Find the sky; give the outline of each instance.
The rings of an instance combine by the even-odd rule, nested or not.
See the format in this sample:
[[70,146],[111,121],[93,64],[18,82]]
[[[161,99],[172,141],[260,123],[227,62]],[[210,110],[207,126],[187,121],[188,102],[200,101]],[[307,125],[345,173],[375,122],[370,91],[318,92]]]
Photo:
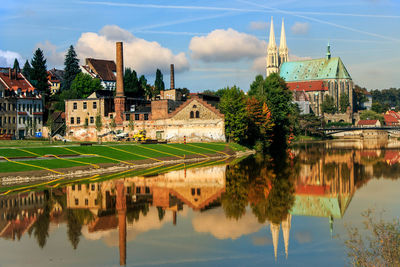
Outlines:
[[38,47],[44,50],[48,68],[62,68],[66,51],[70,45],[74,46],[82,65],[87,57],[115,60],[115,41],[124,41],[124,65],[136,70],[139,75],[144,74],[150,83],[154,83],[156,68],[162,69],[165,85],[169,89],[169,64],[175,64],[175,88],[189,88],[193,93],[236,85],[246,92],[257,74],[265,75],[266,53],[271,16],[274,21],[274,28],[278,45],[282,20],[284,19],[290,61],[325,57],[327,43],[330,43],[332,56],[341,58],[355,83],[370,90],[400,87],[400,77],[398,68],[400,61],[400,0],[341,0],[331,1],[309,0],[185,0],[115,0],[3,0],[0,9],[0,67],[11,66],[16,57],[22,66]]

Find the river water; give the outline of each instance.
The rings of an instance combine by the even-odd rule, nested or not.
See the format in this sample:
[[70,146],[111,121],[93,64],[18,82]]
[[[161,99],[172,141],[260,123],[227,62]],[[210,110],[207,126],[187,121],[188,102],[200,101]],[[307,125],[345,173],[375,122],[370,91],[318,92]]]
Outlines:
[[127,177],[98,182],[72,183],[63,187],[55,187],[0,196],[0,266],[120,266],[247,266],[274,265],[297,266],[342,266],[348,264],[344,242],[348,238],[347,226],[361,227],[363,222],[362,212],[372,208],[386,219],[398,218],[400,211],[400,199],[398,195],[400,187],[400,149],[357,149],[329,143],[301,145],[273,156],[253,156],[223,164],[178,170],[147,177]]

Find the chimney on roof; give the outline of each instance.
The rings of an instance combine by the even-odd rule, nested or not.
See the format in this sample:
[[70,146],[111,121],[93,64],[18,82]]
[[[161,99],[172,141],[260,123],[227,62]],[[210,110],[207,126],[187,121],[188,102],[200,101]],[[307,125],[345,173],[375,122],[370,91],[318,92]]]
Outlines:
[[174,64],[171,64],[170,67],[170,89],[175,89],[174,84]]
[[116,45],[116,66],[117,70],[116,81],[116,96],[119,97],[123,97],[124,95],[123,73],[123,43],[121,42],[117,42]]

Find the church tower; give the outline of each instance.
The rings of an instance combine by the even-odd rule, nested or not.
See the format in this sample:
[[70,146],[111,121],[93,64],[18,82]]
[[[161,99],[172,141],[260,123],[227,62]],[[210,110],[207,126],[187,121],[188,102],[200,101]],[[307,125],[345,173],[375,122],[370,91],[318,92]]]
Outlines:
[[266,72],[267,78],[271,73],[275,73],[279,72],[279,66],[278,49],[275,40],[274,28],[273,23],[273,19],[271,16],[270,32],[269,41],[267,49],[267,63]]
[[280,67],[282,63],[287,62],[288,62],[288,50],[286,42],[285,30],[284,25],[284,21],[282,18],[282,24],[280,40],[279,53],[279,65]]

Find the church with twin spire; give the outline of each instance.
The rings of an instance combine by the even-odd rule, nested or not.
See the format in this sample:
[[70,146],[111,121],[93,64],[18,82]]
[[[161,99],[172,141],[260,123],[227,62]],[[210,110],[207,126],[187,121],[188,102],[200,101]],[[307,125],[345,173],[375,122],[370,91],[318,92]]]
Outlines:
[[278,48],[276,44],[275,37],[273,21],[273,19],[271,16],[270,30],[269,41],[267,49],[267,60],[266,75],[268,76],[272,73],[278,73],[279,69],[282,64],[283,63],[288,61],[288,48],[286,42],[285,30],[284,25],[284,21],[282,18],[282,24],[280,40],[279,49]]

